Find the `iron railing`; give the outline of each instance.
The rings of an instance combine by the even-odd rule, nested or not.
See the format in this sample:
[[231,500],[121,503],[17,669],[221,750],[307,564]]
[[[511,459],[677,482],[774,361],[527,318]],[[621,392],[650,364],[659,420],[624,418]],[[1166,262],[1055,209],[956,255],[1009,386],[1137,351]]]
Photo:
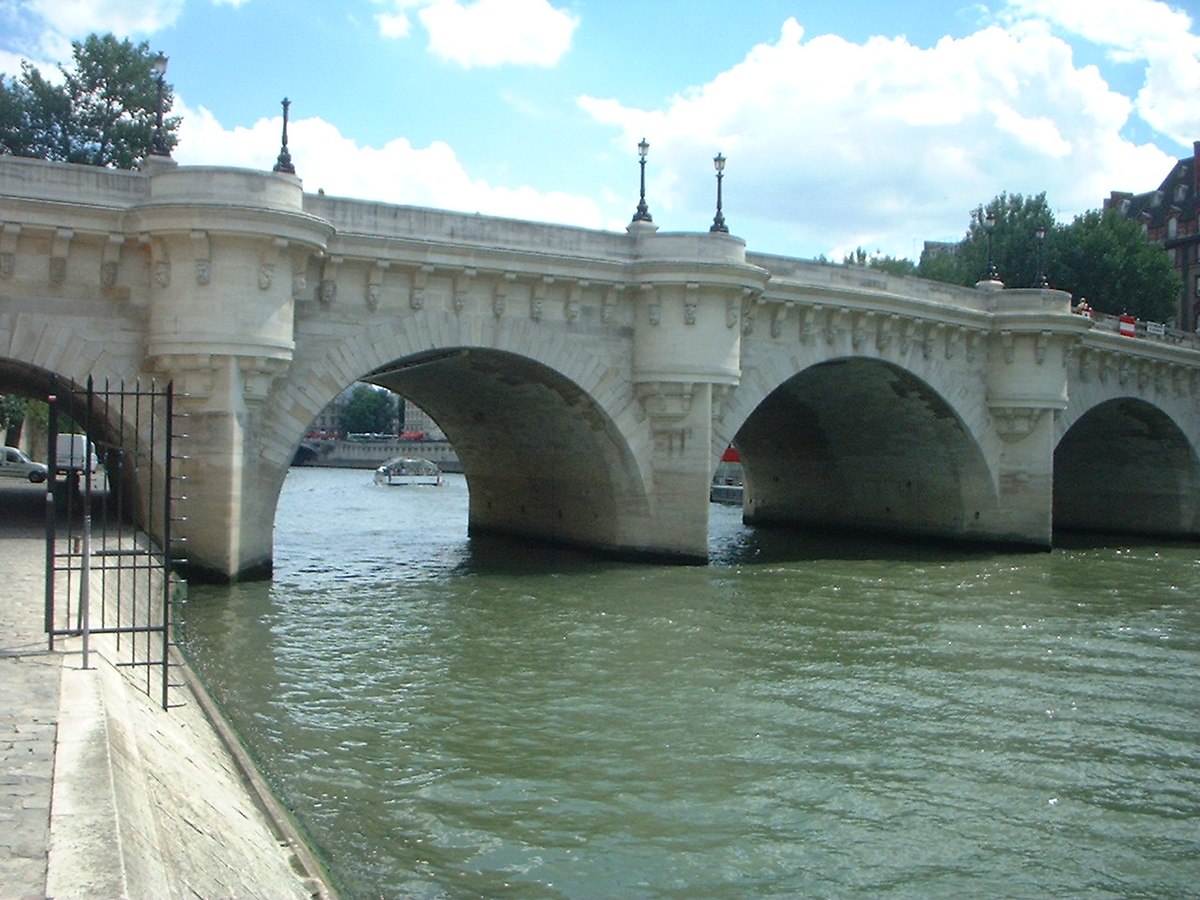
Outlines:
[[[51,650],[59,637],[80,637],[83,667],[88,669],[92,638],[106,636],[114,665],[145,670],[141,683],[148,696],[155,696],[155,671],[163,708],[169,707],[173,563],[182,561],[172,553],[180,542],[173,536],[173,525],[181,520],[176,507],[184,498],[175,491],[181,480],[175,473],[176,416],[173,385],[142,384],[96,387],[90,377],[85,388],[56,386],[48,399],[49,415],[47,465],[45,626]],[[65,414],[83,434],[65,441],[60,453],[59,434],[67,434]]]

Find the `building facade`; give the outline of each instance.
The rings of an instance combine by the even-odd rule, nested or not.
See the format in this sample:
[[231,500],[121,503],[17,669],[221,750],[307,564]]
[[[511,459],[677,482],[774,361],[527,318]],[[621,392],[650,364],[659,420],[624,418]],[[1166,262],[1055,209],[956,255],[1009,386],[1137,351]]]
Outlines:
[[1104,209],[1114,208],[1123,215],[1140,223],[1148,239],[1163,246],[1181,277],[1184,286],[1177,307],[1176,324],[1181,330],[1194,331],[1200,323],[1200,227],[1197,222],[1200,211],[1200,140],[1193,143],[1193,155],[1177,162],[1157,190],[1139,194],[1115,191],[1104,202]]

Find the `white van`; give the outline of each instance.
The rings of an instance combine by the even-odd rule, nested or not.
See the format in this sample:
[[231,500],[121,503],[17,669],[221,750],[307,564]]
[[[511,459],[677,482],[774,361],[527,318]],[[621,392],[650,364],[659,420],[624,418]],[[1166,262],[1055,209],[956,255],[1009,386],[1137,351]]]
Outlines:
[[69,434],[59,433],[56,439],[56,473],[61,474],[79,473],[85,471],[89,474],[94,473],[98,465],[98,459],[94,451],[94,447],[85,434]]
[[32,483],[42,483],[47,479],[48,475],[47,465],[33,461],[19,449],[12,447],[4,447],[0,455],[0,477],[11,477],[25,479]]

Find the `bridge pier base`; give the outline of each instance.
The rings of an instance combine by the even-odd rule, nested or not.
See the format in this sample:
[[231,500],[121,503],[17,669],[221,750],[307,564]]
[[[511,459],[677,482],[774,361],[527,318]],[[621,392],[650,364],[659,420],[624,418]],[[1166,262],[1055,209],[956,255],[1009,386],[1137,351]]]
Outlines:
[[999,459],[997,467],[998,507],[996,520],[987,530],[1003,543],[1046,549],[1051,549],[1053,532],[1053,483],[1054,411],[1046,408],[1011,407],[991,409],[1001,438]]

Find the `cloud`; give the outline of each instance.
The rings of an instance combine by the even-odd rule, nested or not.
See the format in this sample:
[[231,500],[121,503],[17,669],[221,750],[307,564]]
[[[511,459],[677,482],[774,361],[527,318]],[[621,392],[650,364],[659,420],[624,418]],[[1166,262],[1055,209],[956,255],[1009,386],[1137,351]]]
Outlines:
[[392,11],[379,14],[375,17],[382,35],[389,38],[408,37],[412,28],[407,10],[413,10],[428,34],[430,52],[440,58],[466,68],[489,67],[512,64],[548,67],[556,65],[569,48],[579,20],[569,12],[555,7],[546,0],[476,0],[467,4],[456,0],[391,0]]
[[[602,214],[593,199],[558,191],[542,192],[525,186],[511,187],[493,185],[469,175],[450,146],[440,141],[423,148],[414,147],[405,138],[392,141],[381,147],[362,147],[325,120],[316,117],[289,121],[289,151],[297,171],[310,193],[320,189],[331,195],[369,199],[377,202],[422,206],[599,228],[604,224]],[[172,155],[181,165],[218,165],[270,170],[279,155],[282,117],[260,119],[251,126],[227,129],[203,106],[192,110],[180,99],[172,111],[182,116],[179,144]]]
[[90,33],[113,33],[117,35],[148,35],[174,24],[182,11],[185,0],[140,0],[133,2],[126,0],[28,0],[29,10],[39,16],[52,31],[70,38],[81,38]]
[[1195,101],[1200,92],[1200,36],[1191,32],[1195,21],[1185,12],[1154,0],[1009,0],[1009,16],[1036,17],[1065,32],[1082,38],[1107,50],[1116,62],[1145,62],[1145,81],[1134,102],[1135,112],[1152,127],[1184,146],[1200,137],[1200,107]]
[[924,239],[955,239],[966,231],[968,210],[1002,192],[1042,193],[1066,216],[1100,206],[1109,191],[1161,180],[1173,160],[1151,145],[1133,145],[1119,135],[1131,112],[1131,100],[1111,90],[1094,67],[1074,65],[1071,47],[1038,21],[984,28],[963,38],[946,37],[926,49],[901,38],[871,38],[859,44],[828,34],[806,40],[801,23],[789,18],[776,41],[754,47],[741,62],[706,83],[669,99],[661,109],[630,109],[614,99],[582,97],[578,105],[597,121],[619,128],[623,145],[632,147],[644,132],[652,144],[652,211],[656,202],[699,223],[713,206],[711,155],[719,149],[726,153],[725,212],[735,233],[771,233],[773,245],[790,244],[798,255],[853,249],[856,245],[910,257]]

